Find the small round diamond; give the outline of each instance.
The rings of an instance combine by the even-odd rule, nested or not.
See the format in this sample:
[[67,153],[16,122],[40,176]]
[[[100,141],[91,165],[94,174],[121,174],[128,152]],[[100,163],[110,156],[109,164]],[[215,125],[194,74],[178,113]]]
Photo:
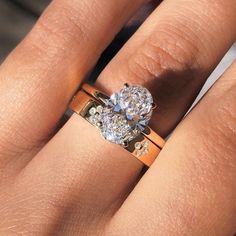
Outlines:
[[91,116],[96,114],[97,112],[96,108],[95,107],[91,107],[89,111],[89,113]]
[[142,146],[141,142],[136,142],[135,145],[135,149],[139,150],[143,147]]
[[103,108],[100,104],[99,107],[98,105],[96,109],[97,113],[101,114],[103,109]]

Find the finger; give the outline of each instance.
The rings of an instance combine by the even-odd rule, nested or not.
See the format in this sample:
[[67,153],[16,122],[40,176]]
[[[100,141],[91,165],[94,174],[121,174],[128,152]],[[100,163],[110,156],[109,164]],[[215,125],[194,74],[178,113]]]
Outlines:
[[65,110],[68,102],[82,80],[94,64],[104,49],[121,27],[141,4],[143,0],[136,0],[131,2],[126,0],[121,0],[117,2],[96,0],[89,4],[85,1],[76,1],[54,0],[38,22],[32,31],[20,45],[14,51],[3,64],[0,69],[0,76],[1,80],[0,89],[0,111],[1,115],[0,124],[0,139],[1,143],[0,150],[0,168],[3,168],[17,158],[23,166],[25,164],[19,156],[34,149],[34,154],[44,139],[47,139]]
[[108,235],[115,235],[115,232],[121,232],[128,226],[130,230],[130,235],[135,235],[136,229],[147,235],[216,235],[214,236],[233,235],[236,231],[236,185],[235,181],[236,175],[236,149],[235,145],[236,141],[236,111],[235,107],[236,103],[236,83],[235,79],[236,73],[236,61],[233,65],[200,103],[181,124],[167,144],[157,161],[142,179],[116,215],[111,225],[112,232]]
[[[227,1],[223,4],[219,1],[211,1],[207,0],[195,1],[183,1],[166,0],[155,11],[120,52],[106,68],[99,78],[97,84],[101,90],[106,90],[109,94],[120,89],[124,83],[139,84],[149,88],[154,96],[158,107],[155,112],[152,120],[151,125],[161,136],[165,136],[169,134],[190,107],[197,94],[213,69],[236,39],[236,31],[234,26],[236,22],[236,18],[235,14],[236,8],[235,2],[232,0]],[[208,9],[207,14],[203,13]]]
[[[0,209],[0,232],[5,236],[12,228],[16,232],[27,232],[27,234],[42,235],[54,235],[60,232],[63,235],[96,235],[104,229],[107,222],[125,199],[127,194],[132,188],[138,177],[137,169],[143,166],[138,163],[133,163],[128,152],[123,154],[123,149],[119,146],[108,143],[103,139],[94,127],[77,115],[74,115],[71,119],[26,167],[18,176],[11,189],[6,195],[2,197],[5,206]],[[65,137],[68,137],[69,142],[65,142]],[[11,219],[7,221],[3,219]],[[2,227],[5,231],[1,231]]]

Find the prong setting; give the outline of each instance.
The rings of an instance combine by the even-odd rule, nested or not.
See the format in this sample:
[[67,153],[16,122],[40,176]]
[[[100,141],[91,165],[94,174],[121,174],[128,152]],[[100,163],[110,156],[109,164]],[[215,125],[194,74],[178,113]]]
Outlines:
[[129,86],[128,82],[127,84],[126,82],[124,85],[124,88],[128,88]]
[[157,108],[157,104],[153,102],[152,105],[152,110],[156,109]]

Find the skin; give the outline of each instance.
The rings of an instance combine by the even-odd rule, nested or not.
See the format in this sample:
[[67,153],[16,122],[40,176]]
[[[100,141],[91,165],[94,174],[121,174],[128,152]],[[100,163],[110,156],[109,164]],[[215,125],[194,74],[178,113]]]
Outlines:
[[150,89],[158,106],[151,122],[151,127],[165,138],[177,126],[158,158],[149,170],[142,176],[143,165],[122,148],[103,140],[97,130],[76,114],[58,131],[57,128],[70,100],[98,59],[102,52],[121,28],[147,1],[137,0],[132,1],[122,0],[116,1],[96,0],[90,3],[84,0],[76,1],[54,0],[34,28],[18,47],[12,52],[0,68],[0,197],[0,235],[155,235],[232,236],[236,230],[236,127],[235,90],[236,63],[233,64],[189,115],[178,124],[188,109],[207,78],[224,54],[236,39],[236,6],[234,0],[220,1],[214,0],[166,0],[162,2],[100,75],[96,85],[109,94],[121,88],[124,82],[143,85]]

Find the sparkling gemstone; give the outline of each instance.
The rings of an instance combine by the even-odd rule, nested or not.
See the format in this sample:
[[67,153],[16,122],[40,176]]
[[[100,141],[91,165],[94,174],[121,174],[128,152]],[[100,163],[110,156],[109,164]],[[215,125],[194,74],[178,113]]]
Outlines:
[[88,121],[92,124],[96,126],[99,126],[100,125],[100,121],[101,119],[99,115],[97,114],[93,115],[92,115],[88,117]]
[[147,155],[149,151],[149,142],[147,141],[146,141],[142,142],[143,143],[139,142],[135,143],[135,151],[136,149],[135,153],[137,157],[144,156],[142,155]]
[[113,108],[115,112],[123,112],[128,120],[136,122],[140,127],[140,129],[141,129],[147,125],[150,119],[152,114],[153,100],[151,93],[145,88],[140,86],[125,86],[123,89],[118,92],[113,94],[110,99],[111,103],[113,104]]
[[101,114],[103,109],[103,108],[100,104],[99,107],[98,105],[96,109],[97,113]]
[[[128,142],[132,140],[140,134],[144,130],[148,123],[151,117],[153,105],[153,99],[150,93],[147,89],[140,86],[126,86],[118,92],[113,94],[106,102],[104,108],[100,109],[101,120],[101,127],[100,127],[102,134],[105,138],[111,142],[123,145]],[[140,149],[140,151],[144,152],[142,143],[136,145],[136,150]]]
[[141,142],[136,142],[135,145],[135,149],[139,150],[143,147],[142,146]]
[[98,112],[97,111],[95,107],[91,107],[93,108],[90,108],[89,113],[92,117],[94,115]]
[[111,108],[105,107],[102,112],[101,115],[101,123],[102,123],[101,127],[101,131],[104,138],[111,142],[118,144],[123,145],[127,142],[128,142],[134,139],[141,131],[134,125],[129,121],[126,119],[125,115],[121,113],[117,113]]
[[101,124],[100,125],[101,121],[101,110],[102,106],[98,106],[96,107],[94,106],[90,108],[88,112],[87,120],[92,124],[96,126],[100,126]]

